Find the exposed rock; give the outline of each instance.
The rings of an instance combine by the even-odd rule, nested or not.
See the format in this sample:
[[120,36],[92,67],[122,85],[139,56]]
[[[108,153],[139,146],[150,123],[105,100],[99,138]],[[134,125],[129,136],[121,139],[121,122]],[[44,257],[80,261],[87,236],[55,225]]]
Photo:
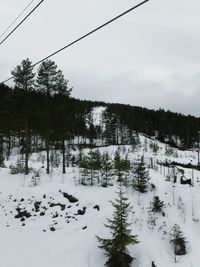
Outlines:
[[62,211],[65,210],[65,206],[66,208],[65,204],[57,203],[50,203],[49,207],[50,206],[51,207],[60,206]]
[[92,208],[95,209],[98,211],[100,210],[100,206],[98,205],[96,205]]
[[25,210],[21,210],[18,206],[16,209],[17,213],[17,215],[15,215],[15,218],[20,218],[24,217],[27,218],[31,217],[31,214]]
[[84,215],[86,210],[86,207],[83,207],[82,211],[80,208],[77,212],[78,213],[74,215]]
[[41,202],[37,201],[35,201],[34,204],[35,211],[38,212],[41,204]]
[[62,192],[62,193],[65,199],[66,197],[68,199],[70,203],[74,203],[78,202],[78,199],[73,196],[68,194],[69,193]]

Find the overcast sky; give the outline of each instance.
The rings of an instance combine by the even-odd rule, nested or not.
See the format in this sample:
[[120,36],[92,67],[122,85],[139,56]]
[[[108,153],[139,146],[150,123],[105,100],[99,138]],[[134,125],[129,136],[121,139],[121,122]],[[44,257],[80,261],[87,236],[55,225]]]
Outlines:
[[[52,58],[63,72],[65,76],[69,81],[69,85],[73,87],[73,96],[78,98],[85,99],[124,103],[156,109],[160,108],[169,109],[173,111],[200,116],[200,15],[200,0],[152,0],[151,1],[105,28]],[[10,71],[25,58],[29,57],[33,63],[39,60],[127,9],[138,3],[138,0],[46,0],[6,42],[0,46],[0,81],[10,78]],[[0,34],[31,0],[0,0]],[[28,11],[41,1],[35,0]]]

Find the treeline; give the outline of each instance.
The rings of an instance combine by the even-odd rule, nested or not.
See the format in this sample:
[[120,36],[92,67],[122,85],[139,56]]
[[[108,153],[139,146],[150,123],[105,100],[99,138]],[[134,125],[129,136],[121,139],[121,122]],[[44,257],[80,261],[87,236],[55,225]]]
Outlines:
[[[49,173],[49,153],[52,148],[62,150],[63,158],[63,172],[65,172],[65,151],[66,142],[70,140],[73,144],[76,138],[76,144],[81,145],[93,146],[97,145],[97,139],[99,145],[103,145],[134,144],[137,133],[143,133],[150,137],[157,137],[160,141],[167,142],[173,146],[177,146],[184,149],[197,145],[198,139],[198,132],[200,128],[200,119],[193,116],[186,116],[168,111],[160,110],[156,111],[143,108],[120,104],[113,104],[75,99],[70,96],[71,90],[68,86],[68,82],[65,78],[62,72],[53,61],[47,60],[41,63],[36,73],[34,73],[30,60],[26,59],[11,72],[13,76],[15,85],[12,89],[4,84],[0,84],[0,165],[3,157],[9,157],[12,147],[20,147],[21,153],[25,155],[25,159],[26,173],[28,173],[28,157],[30,153],[42,150],[46,150],[47,158],[47,173]],[[91,113],[92,109],[97,106],[101,106],[105,107],[100,125],[95,125]]]
[[135,131],[139,133],[143,133],[150,137],[155,135],[161,142],[165,142],[175,147],[185,149],[193,147],[194,145],[198,143],[198,132],[200,129],[200,119],[190,115],[186,116],[182,114],[168,111],[164,111],[163,109],[156,110],[151,110],[144,108],[121,104],[107,104],[107,112],[110,114],[114,114],[115,120],[127,126],[131,131]]

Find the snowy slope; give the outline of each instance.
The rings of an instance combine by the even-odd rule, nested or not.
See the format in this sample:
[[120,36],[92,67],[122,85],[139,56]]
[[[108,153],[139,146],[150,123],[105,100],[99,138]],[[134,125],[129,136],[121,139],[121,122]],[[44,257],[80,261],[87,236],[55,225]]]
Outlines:
[[[11,175],[8,168],[1,168],[0,173],[0,232],[1,240],[0,244],[1,258],[0,267],[34,267],[38,266],[59,267],[102,267],[107,259],[98,247],[96,236],[109,237],[108,229],[104,225],[106,218],[111,218],[113,208],[109,200],[114,200],[117,187],[116,183],[111,187],[104,188],[95,186],[91,187],[77,185],[78,168],[68,168],[66,174],[62,175],[60,169],[55,169],[51,175],[42,174],[40,184],[34,187],[30,186],[31,174],[24,181],[24,175]],[[200,188],[199,180],[200,176],[198,171],[194,171],[195,186],[182,185],[178,182],[174,185],[172,181],[166,181],[167,170],[158,166],[158,170],[150,170],[151,181],[156,185],[156,190],[140,195],[130,188],[125,188],[134,212],[129,216],[132,227],[132,233],[138,235],[139,244],[128,249],[136,259],[131,266],[144,267],[150,267],[153,260],[158,267],[180,266],[185,267],[199,267],[200,261],[199,247],[200,243]],[[133,160],[143,153],[147,162],[152,158],[160,160],[168,159],[188,163],[192,160],[195,164],[197,159],[194,151],[177,151],[179,157],[173,158],[165,155],[165,144],[158,143],[160,148],[157,154],[153,153],[148,145],[151,141],[140,135],[142,145],[138,150],[133,152],[130,146],[121,147],[121,153],[129,152],[129,159]],[[188,254],[178,258],[178,263],[174,263],[173,249],[169,241],[171,228],[175,223],[179,224],[188,242],[187,246]],[[165,202],[165,217],[160,214],[156,215],[156,225],[152,227],[150,223],[149,212],[150,203],[156,194]],[[19,210],[32,214],[28,219],[15,218]],[[106,150],[113,155],[118,146],[111,146],[100,149],[101,153]],[[37,155],[33,155],[31,162],[32,167],[38,167]],[[63,193],[73,195],[78,201],[70,202]],[[191,178],[191,169],[185,169],[185,177]],[[37,202],[41,203],[36,210]],[[16,155],[11,161],[16,161]],[[11,163],[7,162],[7,166]]]

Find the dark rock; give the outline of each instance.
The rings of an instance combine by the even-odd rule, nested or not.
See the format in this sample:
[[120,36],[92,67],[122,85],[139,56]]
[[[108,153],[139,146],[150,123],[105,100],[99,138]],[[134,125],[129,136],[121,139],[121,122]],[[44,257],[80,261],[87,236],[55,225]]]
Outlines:
[[15,215],[15,218],[22,218],[23,217],[28,218],[32,216],[30,213],[25,210],[21,210],[18,206],[16,209],[17,213],[17,215]]
[[34,204],[35,211],[38,212],[41,204],[41,202],[37,201],[35,201]]
[[92,208],[95,209],[98,211],[100,210],[100,206],[98,205],[96,205]]
[[23,202],[24,200],[24,198],[21,198],[20,202]]
[[52,231],[53,231],[57,230],[53,227],[50,227],[51,232]]
[[45,212],[40,212],[40,216],[44,216],[45,214]]
[[66,208],[65,204],[57,203],[50,203],[49,207],[50,206],[51,207],[60,206],[62,211],[65,210],[65,206]]
[[25,221],[25,218],[23,217],[19,220],[21,221]]
[[85,226],[81,229],[83,230],[87,229],[87,226]]
[[80,208],[77,212],[78,213],[74,215],[84,215],[86,210],[86,207],[83,207],[82,211]]
[[73,196],[67,193],[63,192],[62,193],[65,199],[66,197],[70,203],[74,203],[78,202],[78,199]]

